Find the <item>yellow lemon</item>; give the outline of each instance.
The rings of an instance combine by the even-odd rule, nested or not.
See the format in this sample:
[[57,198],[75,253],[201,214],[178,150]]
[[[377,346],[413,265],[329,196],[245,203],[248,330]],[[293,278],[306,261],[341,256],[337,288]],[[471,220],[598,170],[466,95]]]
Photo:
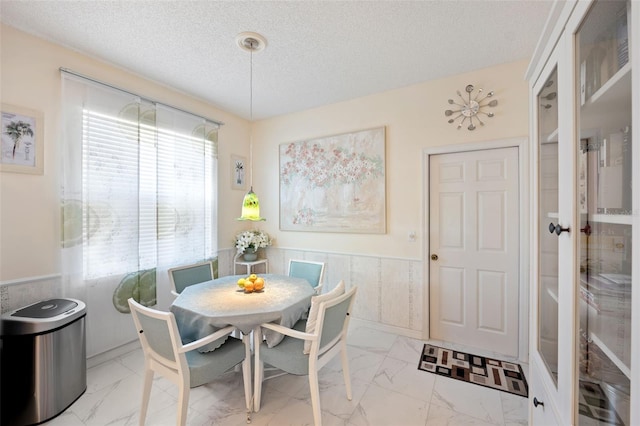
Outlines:
[[255,274],[252,274],[247,278],[251,281],[253,282],[259,277]]
[[238,278],[237,284],[239,287],[244,288],[245,286],[245,280],[244,278],[240,278],[239,280]]

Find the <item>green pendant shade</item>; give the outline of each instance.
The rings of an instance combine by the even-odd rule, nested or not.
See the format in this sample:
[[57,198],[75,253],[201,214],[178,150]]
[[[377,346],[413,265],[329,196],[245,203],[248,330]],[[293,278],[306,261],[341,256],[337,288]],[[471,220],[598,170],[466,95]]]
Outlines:
[[260,217],[260,207],[258,198],[251,187],[249,192],[245,196],[243,200],[242,211],[242,216],[236,220],[262,221],[267,219]]

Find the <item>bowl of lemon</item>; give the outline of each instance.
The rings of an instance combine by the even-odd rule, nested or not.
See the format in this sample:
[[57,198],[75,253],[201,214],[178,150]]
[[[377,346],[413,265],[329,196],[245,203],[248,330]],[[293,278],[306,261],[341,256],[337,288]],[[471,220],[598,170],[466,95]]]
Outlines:
[[251,274],[245,278],[238,279],[237,284],[245,293],[262,292],[265,287],[265,279],[255,274]]

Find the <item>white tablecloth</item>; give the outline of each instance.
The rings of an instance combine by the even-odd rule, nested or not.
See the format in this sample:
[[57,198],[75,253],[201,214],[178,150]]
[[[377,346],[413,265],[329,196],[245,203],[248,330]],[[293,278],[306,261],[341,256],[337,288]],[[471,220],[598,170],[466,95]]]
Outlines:
[[[227,276],[185,288],[169,308],[174,314],[183,341],[193,341],[206,336],[221,328],[231,325],[235,326],[245,334],[249,334],[256,326],[266,322],[272,322],[291,328],[310,307],[310,303],[314,290],[306,280],[282,275],[268,274],[259,274],[266,280],[265,288],[262,292],[245,293],[237,285],[237,280],[246,275]],[[280,334],[264,329],[266,342],[269,347],[277,345],[284,337]],[[221,345],[225,341],[221,339],[201,349],[201,351],[210,351]]]

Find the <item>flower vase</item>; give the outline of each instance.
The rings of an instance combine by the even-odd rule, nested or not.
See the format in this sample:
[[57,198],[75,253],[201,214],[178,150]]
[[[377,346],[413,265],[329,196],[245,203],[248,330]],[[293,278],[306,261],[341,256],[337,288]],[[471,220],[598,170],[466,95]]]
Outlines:
[[247,261],[254,261],[258,258],[257,250],[253,248],[249,247],[245,250],[245,251],[243,255],[244,260]]

